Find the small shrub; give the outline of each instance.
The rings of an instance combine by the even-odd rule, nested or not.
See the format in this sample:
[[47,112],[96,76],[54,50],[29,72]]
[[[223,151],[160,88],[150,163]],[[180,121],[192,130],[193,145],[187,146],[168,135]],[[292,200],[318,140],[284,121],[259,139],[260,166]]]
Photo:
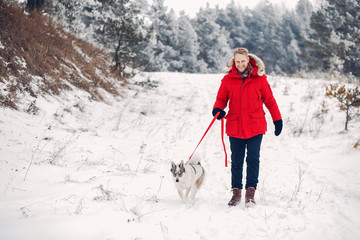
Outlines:
[[350,88],[346,88],[345,85],[340,86],[340,85],[336,83],[337,84],[330,84],[330,85],[326,87],[326,96],[329,97],[336,98],[340,104],[340,110],[345,111],[346,115],[345,128],[345,130],[348,130],[348,122],[354,118],[355,116],[356,115],[351,112],[352,108],[356,108],[360,107],[360,91],[358,87]]

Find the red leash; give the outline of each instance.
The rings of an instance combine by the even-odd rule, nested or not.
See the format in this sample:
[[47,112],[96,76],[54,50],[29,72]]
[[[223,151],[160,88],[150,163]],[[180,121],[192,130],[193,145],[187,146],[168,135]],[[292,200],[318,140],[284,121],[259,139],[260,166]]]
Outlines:
[[[189,160],[190,160],[200,144],[214,123],[220,113],[219,111],[214,117],[204,134],[198,144],[193,152],[189,158]],[[224,118],[222,118],[221,121],[221,134],[222,142],[224,150],[225,156],[225,167],[227,167],[227,156],[226,149],[224,141]]]
[[221,121],[221,135],[223,147],[225,155],[225,167],[227,167],[227,156],[226,149],[224,141],[224,118],[222,118]]

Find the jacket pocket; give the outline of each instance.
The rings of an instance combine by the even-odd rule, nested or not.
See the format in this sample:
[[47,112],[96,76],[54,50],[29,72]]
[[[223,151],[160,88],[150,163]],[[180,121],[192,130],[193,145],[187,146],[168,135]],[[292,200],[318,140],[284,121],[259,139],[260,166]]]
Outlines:
[[263,109],[260,109],[254,112],[250,113],[250,117],[252,122],[251,127],[252,125],[252,131],[255,133],[265,133],[267,129],[267,126],[265,117],[265,113]]
[[226,131],[227,135],[232,136],[237,136],[239,133],[239,125],[238,116],[228,116],[227,118],[226,127]]
[[264,110],[263,109],[259,109],[261,110],[258,110],[255,112],[250,113],[251,118],[255,119],[264,118],[265,114]]

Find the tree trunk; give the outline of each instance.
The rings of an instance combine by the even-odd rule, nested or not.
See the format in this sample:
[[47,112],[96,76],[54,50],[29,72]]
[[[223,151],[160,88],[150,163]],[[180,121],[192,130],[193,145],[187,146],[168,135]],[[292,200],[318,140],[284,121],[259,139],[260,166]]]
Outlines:
[[27,0],[27,8],[31,11],[35,10],[35,8],[38,10],[43,6],[44,2],[44,0]]
[[120,57],[120,49],[122,42],[122,38],[123,36],[119,30],[118,33],[119,38],[117,46],[115,50],[114,56],[115,64],[115,69],[120,71],[119,72],[120,77],[122,77],[123,73],[123,69],[121,68],[123,68]]

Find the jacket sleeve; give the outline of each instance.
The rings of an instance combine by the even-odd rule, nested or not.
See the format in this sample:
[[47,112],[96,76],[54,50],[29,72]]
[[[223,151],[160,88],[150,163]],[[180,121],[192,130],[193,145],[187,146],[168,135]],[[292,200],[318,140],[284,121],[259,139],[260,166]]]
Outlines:
[[277,103],[273,95],[273,93],[265,75],[264,76],[264,80],[261,89],[262,99],[265,105],[269,111],[274,122],[275,121],[282,119],[281,114],[278,107]]
[[213,109],[216,108],[225,109],[227,105],[227,103],[229,99],[229,92],[226,83],[227,82],[223,79],[221,83],[220,87],[218,91],[215,103],[213,107]]

